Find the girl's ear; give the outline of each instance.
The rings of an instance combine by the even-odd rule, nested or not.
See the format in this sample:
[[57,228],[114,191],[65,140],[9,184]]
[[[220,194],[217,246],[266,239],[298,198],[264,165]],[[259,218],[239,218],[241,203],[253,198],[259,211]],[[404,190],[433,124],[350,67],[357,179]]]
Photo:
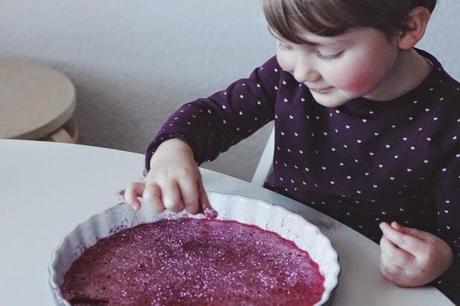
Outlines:
[[403,50],[407,50],[412,48],[422,38],[424,34],[431,15],[430,11],[426,7],[420,6],[415,8],[410,11],[404,28],[400,35],[399,40],[399,48]]

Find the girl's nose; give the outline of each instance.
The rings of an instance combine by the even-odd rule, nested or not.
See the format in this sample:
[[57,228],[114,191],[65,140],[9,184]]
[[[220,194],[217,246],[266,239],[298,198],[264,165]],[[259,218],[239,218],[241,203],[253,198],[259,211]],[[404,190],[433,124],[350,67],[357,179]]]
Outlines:
[[316,81],[320,79],[320,75],[308,61],[309,60],[301,60],[296,63],[294,70],[293,75],[297,82],[302,83],[307,83],[305,82],[311,83]]

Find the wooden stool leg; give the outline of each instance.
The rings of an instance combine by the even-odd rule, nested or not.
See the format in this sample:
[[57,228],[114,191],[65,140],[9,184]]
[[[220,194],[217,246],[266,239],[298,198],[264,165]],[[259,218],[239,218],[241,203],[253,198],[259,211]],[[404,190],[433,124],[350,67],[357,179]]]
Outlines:
[[72,140],[73,143],[77,143],[78,137],[79,135],[78,126],[73,118],[70,118],[63,126],[63,127],[68,133],[71,136]]
[[74,142],[70,134],[63,128],[61,128],[54,133],[48,136],[49,140],[54,142],[67,143],[74,143]]
[[58,142],[65,143],[75,143],[77,142],[78,134],[78,129],[76,124],[74,120],[71,118],[70,120],[65,123],[62,127],[53,133],[44,138],[43,140],[48,141]]

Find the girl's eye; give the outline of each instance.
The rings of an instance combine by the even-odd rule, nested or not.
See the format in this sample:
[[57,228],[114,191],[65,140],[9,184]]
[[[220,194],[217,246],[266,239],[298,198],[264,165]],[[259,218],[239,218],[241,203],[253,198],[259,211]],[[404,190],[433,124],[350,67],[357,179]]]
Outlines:
[[315,51],[317,57],[324,60],[331,60],[336,59],[342,55],[343,53],[343,51],[338,52],[334,53],[330,53],[326,54],[322,53],[318,50]]

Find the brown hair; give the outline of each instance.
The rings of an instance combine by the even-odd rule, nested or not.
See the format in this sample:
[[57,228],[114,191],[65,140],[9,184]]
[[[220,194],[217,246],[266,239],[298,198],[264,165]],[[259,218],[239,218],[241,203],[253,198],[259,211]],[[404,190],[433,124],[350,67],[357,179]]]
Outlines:
[[371,27],[379,30],[385,33],[389,37],[404,29],[410,11],[417,6],[424,6],[431,12],[434,10],[437,0],[264,0],[263,5],[264,13],[271,31],[278,36],[294,43],[303,43],[301,33],[307,31],[322,36],[333,36],[341,34],[353,27]]

